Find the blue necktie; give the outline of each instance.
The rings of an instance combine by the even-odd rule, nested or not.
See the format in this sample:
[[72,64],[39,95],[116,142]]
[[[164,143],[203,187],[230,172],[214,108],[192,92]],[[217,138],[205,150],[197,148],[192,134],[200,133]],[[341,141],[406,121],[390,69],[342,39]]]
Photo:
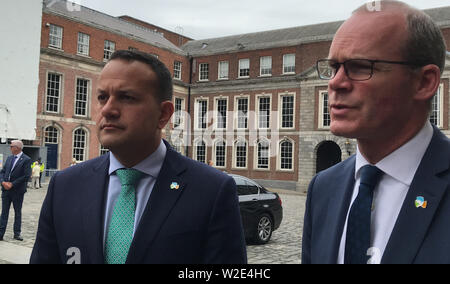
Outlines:
[[7,175],[8,181],[10,181],[10,176],[12,172],[16,158],[17,158],[14,154],[11,162],[11,165],[9,171]]
[[348,217],[345,250],[345,257],[344,262],[347,264],[366,264],[369,259],[367,252],[370,247],[370,237],[371,215],[373,196],[373,191],[382,173],[376,166],[367,165],[361,168],[361,176],[358,196],[353,203]]

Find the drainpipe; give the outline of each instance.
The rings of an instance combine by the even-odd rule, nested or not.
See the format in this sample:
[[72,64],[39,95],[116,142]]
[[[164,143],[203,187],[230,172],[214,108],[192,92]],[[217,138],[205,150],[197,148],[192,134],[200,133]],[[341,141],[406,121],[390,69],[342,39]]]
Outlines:
[[187,110],[190,120],[189,118],[190,125],[188,126],[187,133],[188,139],[189,139],[185,149],[186,156],[189,156],[189,147],[191,139],[191,129],[192,124],[191,117],[192,119],[191,112],[191,87],[192,83],[193,63],[193,57],[188,54],[189,62],[189,78],[188,93],[187,106]]

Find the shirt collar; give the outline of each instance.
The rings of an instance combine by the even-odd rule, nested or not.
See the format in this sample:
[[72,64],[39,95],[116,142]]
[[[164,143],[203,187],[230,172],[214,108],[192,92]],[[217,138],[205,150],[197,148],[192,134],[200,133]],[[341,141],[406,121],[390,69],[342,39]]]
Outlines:
[[[410,140],[402,146],[384,158],[375,165],[386,174],[390,175],[390,176],[408,186],[411,184],[415,174],[433,136],[433,128],[430,122],[427,121],[422,129]],[[357,179],[359,175],[359,171],[361,168],[369,163],[362,155],[357,147],[355,170],[355,179]]]
[[21,156],[22,156],[23,152],[18,153],[20,154],[15,155],[17,161]]
[[[162,140],[160,144],[156,151],[151,154],[138,164],[132,168],[142,172],[156,179],[161,169],[166,155],[167,149],[165,145]],[[121,164],[117,159],[111,151],[110,153],[110,157],[109,176],[113,173],[118,169],[127,168]]]

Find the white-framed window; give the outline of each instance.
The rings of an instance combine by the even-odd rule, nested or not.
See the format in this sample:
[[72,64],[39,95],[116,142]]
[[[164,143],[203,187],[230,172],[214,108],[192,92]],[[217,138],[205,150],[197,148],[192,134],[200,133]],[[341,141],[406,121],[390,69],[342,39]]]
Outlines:
[[209,79],[209,64],[207,63],[200,63],[199,66],[199,81],[208,81]]
[[44,129],[44,143],[47,144],[58,144],[59,142],[59,131],[56,127],[52,126],[49,126]]
[[280,128],[283,129],[292,129],[294,128],[295,116],[295,94],[293,93],[282,93],[284,94],[280,94],[279,98],[280,114]]
[[260,76],[271,76],[272,74],[272,57],[270,56],[265,56],[260,58]]
[[216,104],[216,128],[219,129],[226,129],[227,127],[227,113],[228,99],[226,98],[216,98],[215,102]]
[[76,159],[79,162],[85,161],[87,157],[87,149],[88,135],[86,130],[82,128],[77,128],[73,133],[73,152],[72,157]]
[[283,74],[295,74],[295,54],[284,54],[283,57]]
[[90,81],[86,79],[78,78],[77,77],[76,87],[75,106],[74,104],[75,110],[75,112],[74,112],[76,116],[80,116],[87,117],[88,115],[88,105],[89,97],[90,85]]
[[436,93],[432,99],[431,106],[430,116],[429,118],[430,122],[440,128],[444,127],[443,126],[443,102],[444,94],[443,96],[444,90],[443,84],[441,83]]
[[208,110],[208,100],[206,99],[197,99],[195,103],[195,114],[196,118],[195,125],[196,129],[206,129],[207,127],[208,120],[207,116]]
[[241,78],[248,78],[250,74],[250,59],[240,59],[239,62],[239,68],[238,77]]
[[261,96],[257,96],[257,115],[258,127],[261,129],[266,129],[270,128],[271,105],[271,96],[263,95],[259,95]]
[[177,97],[175,97],[174,100],[174,124],[173,122],[174,129],[183,125],[184,103],[184,99]]
[[247,141],[244,139],[238,139],[234,144],[234,167],[237,168],[247,168]]
[[278,165],[278,169],[283,171],[291,171],[295,168],[293,163],[294,159],[293,154],[294,144],[291,140],[286,138],[280,141],[279,146]]
[[174,149],[174,150],[183,155],[184,155],[185,149],[184,151],[184,146],[183,139],[179,138],[174,140],[172,145]]
[[100,147],[99,152],[100,156],[104,155],[110,152],[110,150],[106,148],[102,145],[100,145]]
[[110,40],[105,40],[104,43],[104,55],[103,59],[104,61],[108,61],[111,57],[111,56],[115,51],[115,42],[109,41]]
[[206,163],[207,159],[206,154],[206,145],[204,141],[202,140],[197,140],[195,143],[194,149],[195,159],[196,160],[203,163]]
[[229,78],[229,62],[227,61],[220,61],[218,64],[218,80],[228,80]]
[[60,108],[62,95],[62,75],[60,74],[52,73],[48,73],[47,79],[47,83],[46,106],[46,112],[54,113],[58,113],[60,112]]
[[262,139],[258,140],[256,144],[256,168],[259,169],[268,169],[270,168],[269,163],[270,165],[270,142],[266,139]]
[[215,142],[214,147],[214,154],[215,166],[223,168],[226,167],[226,151],[227,153],[226,145],[226,141],[222,139]]
[[321,129],[329,129],[331,122],[331,118],[328,105],[328,91],[320,91],[319,94],[319,105],[318,116],[319,114],[318,121],[318,128]]
[[49,47],[60,49],[62,49],[63,32],[63,28],[59,26],[51,24],[50,23],[49,32]]
[[174,61],[174,79],[176,79],[181,80],[182,64],[182,62],[176,61]]
[[79,32],[78,35],[78,44],[77,53],[80,55],[89,56],[90,37],[90,35],[83,33]]
[[238,97],[237,96],[235,105],[237,106],[236,121],[236,128],[239,129],[246,129],[248,128],[248,124],[249,112],[248,114],[249,108],[249,98],[248,96],[246,97]]

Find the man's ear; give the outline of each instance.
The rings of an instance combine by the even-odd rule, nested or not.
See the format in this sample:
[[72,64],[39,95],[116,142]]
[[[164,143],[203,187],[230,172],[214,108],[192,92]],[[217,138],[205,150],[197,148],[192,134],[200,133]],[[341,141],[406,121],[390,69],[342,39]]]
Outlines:
[[163,129],[167,124],[170,120],[174,112],[174,106],[172,102],[170,101],[163,101],[160,106],[161,112],[160,119],[159,117],[158,127],[159,129]]
[[424,101],[428,101],[432,98],[439,88],[440,82],[441,73],[439,67],[433,64],[428,64],[430,65],[423,66],[417,75],[417,83],[415,86],[415,93],[414,98],[418,100]]

